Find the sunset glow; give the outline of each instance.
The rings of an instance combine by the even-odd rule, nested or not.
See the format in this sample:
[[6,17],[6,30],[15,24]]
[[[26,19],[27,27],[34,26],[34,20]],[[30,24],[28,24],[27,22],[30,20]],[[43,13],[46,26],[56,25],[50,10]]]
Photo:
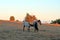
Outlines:
[[38,18],[36,19],[41,19],[39,20],[50,22],[48,21],[54,20],[60,18],[60,0],[0,0],[0,19],[3,20],[9,20],[10,16],[14,16],[16,20],[21,20],[22,21],[25,17],[27,12],[28,13],[31,15],[34,15]]

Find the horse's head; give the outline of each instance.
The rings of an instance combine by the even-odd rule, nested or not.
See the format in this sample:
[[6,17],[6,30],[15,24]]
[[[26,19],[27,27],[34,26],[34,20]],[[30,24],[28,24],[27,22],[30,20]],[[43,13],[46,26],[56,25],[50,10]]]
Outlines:
[[36,21],[41,25],[41,21],[39,20]]

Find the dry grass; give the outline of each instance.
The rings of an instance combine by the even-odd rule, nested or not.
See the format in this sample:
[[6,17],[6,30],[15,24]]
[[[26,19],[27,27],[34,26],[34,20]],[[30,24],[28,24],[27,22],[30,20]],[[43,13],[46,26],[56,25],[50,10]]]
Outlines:
[[53,26],[47,25],[49,26],[45,25],[39,25],[39,31],[38,32],[34,32],[34,31],[33,27],[32,29],[29,33],[26,29],[23,33],[22,27],[23,29],[23,25],[21,23],[13,22],[0,22],[0,40],[60,40],[60,25],[59,27],[55,26]]

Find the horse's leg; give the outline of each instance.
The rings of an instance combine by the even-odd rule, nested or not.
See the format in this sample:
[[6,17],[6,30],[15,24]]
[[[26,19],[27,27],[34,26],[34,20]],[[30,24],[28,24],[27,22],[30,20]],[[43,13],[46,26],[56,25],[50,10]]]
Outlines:
[[25,29],[25,24],[23,27],[23,32]]
[[37,25],[36,27],[33,28],[35,28],[34,31],[35,33],[37,31],[38,33],[39,30]]
[[36,28],[37,32],[39,31],[38,27],[37,30]]
[[38,33],[38,29],[34,29],[34,33],[35,32],[37,31]]
[[30,25],[28,28],[28,32],[30,32]]

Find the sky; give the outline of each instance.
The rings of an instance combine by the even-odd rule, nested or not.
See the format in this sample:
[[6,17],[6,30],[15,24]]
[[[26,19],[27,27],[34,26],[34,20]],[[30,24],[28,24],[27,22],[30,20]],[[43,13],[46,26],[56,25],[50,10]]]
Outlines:
[[40,19],[41,21],[50,22],[52,20],[54,20],[60,18],[60,0],[0,0],[0,19],[5,20],[9,20],[10,15],[11,16],[14,16],[16,20],[21,20],[22,21],[26,15],[26,13],[29,13],[30,15],[34,15],[38,18],[36,19]]

